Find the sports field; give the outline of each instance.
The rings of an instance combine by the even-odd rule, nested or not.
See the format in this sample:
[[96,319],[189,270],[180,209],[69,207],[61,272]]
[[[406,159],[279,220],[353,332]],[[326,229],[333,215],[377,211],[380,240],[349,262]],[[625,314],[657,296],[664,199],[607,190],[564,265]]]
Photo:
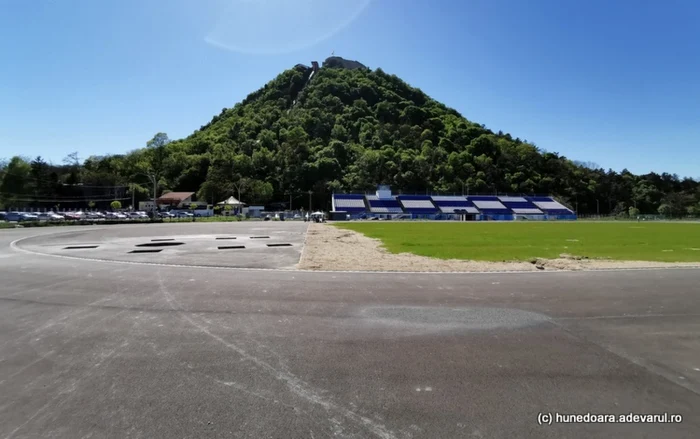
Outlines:
[[687,223],[609,222],[596,223],[588,222],[512,222],[494,223],[386,222],[354,222],[350,223],[336,223],[337,227],[353,230],[381,240],[387,250],[393,253],[407,252],[424,256],[446,259],[461,259],[491,261],[531,260],[535,258],[556,258],[563,254],[582,257],[621,260],[680,262],[700,262],[700,224]]

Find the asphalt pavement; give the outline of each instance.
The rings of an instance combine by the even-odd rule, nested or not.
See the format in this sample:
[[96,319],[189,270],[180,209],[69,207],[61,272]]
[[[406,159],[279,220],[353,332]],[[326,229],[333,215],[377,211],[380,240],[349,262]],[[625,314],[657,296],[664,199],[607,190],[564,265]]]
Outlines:
[[[0,438],[464,438],[621,438],[696,438],[700,433],[700,269],[623,271],[456,274],[318,273],[292,269],[302,252],[304,223],[181,224],[0,230]],[[681,415],[680,423],[565,423],[562,414],[656,414]],[[152,239],[172,239],[185,243],[151,255],[127,253]],[[218,250],[217,236],[250,243],[249,253]],[[279,248],[253,243],[255,238],[293,245]],[[99,245],[92,249],[63,249],[82,245]]]

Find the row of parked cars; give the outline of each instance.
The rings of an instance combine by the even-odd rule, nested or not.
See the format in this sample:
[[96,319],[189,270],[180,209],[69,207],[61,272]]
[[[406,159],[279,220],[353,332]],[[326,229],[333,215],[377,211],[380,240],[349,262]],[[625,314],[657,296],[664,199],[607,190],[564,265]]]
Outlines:
[[147,219],[150,217],[144,212],[139,211],[133,212],[84,212],[78,211],[76,212],[45,212],[41,213],[19,212],[0,212],[0,220],[16,222],[35,221],[69,221],[89,219],[97,220],[104,219],[119,219],[123,220],[130,219]]

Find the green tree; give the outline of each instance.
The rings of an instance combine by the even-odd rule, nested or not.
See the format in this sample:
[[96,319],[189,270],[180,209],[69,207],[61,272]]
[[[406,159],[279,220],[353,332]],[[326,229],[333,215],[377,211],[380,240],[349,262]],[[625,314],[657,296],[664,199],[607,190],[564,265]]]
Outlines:
[[0,196],[5,205],[10,206],[18,206],[25,203],[26,196],[30,191],[31,166],[26,160],[18,156],[11,158],[6,167],[0,185]]
[[196,203],[192,203],[189,205],[189,209],[193,211],[196,209],[197,205]]
[[95,205],[95,202],[94,201],[90,201],[88,202],[88,206],[90,209],[94,209]]
[[634,207],[630,207],[629,210],[629,215],[631,218],[635,218],[640,215],[640,211],[638,208]]
[[168,137],[166,133],[160,132],[155,134],[153,138],[147,142],[147,148],[151,149],[154,148],[160,148],[170,143],[170,139]]
[[658,213],[664,216],[668,216],[670,215],[672,211],[671,207],[667,204],[661,204],[658,209]]
[[116,200],[115,200],[110,203],[110,206],[113,211],[117,211],[122,209],[122,204],[120,201]]

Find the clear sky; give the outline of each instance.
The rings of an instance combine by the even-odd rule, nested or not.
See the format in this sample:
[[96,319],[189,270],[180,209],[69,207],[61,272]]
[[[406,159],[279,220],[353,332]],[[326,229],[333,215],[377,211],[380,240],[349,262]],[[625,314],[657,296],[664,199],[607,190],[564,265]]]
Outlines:
[[174,139],[184,137],[292,65],[325,59],[331,52],[395,74],[474,121],[530,141],[547,150],[617,170],[670,172],[700,178],[700,0],[679,0],[249,0],[0,0],[0,157],[40,155],[57,163],[72,150],[83,156],[122,152],[141,147],[158,131],[165,131]]

